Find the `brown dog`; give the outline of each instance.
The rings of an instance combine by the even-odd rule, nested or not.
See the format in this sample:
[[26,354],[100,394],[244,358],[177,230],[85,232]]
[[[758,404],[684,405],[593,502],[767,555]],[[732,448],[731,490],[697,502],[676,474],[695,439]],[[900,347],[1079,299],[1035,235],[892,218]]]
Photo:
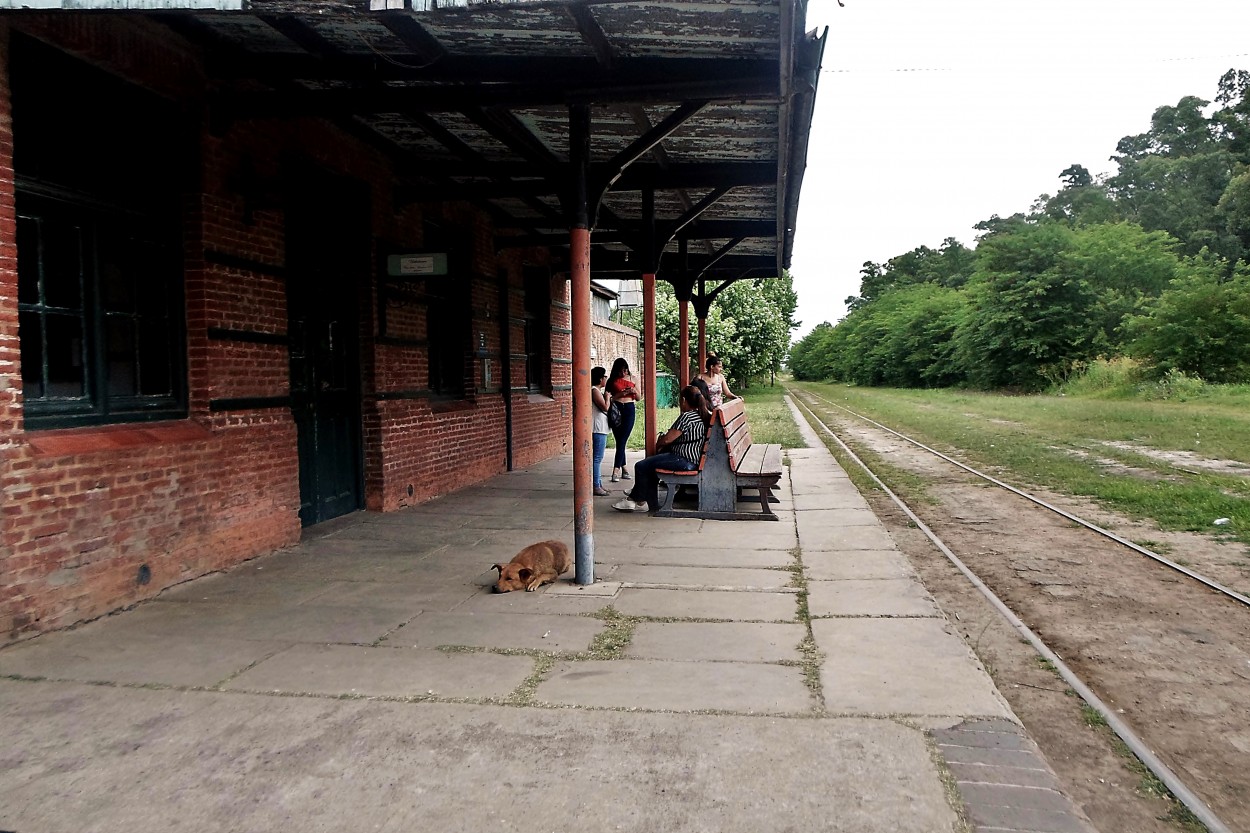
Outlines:
[[559,541],[549,540],[527,546],[507,564],[496,564],[492,566],[499,571],[499,579],[493,587],[493,592],[501,593],[519,590],[533,591],[543,584],[554,582],[560,574],[567,572],[573,564],[567,545]]

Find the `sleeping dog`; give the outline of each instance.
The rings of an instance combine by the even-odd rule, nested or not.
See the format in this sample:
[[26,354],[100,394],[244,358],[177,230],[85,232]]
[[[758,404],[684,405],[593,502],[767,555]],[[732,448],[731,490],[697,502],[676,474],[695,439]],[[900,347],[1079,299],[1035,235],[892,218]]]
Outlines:
[[568,571],[573,563],[567,546],[559,541],[549,540],[527,546],[507,564],[496,564],[492,566],[499,571],[498,581],[493,587],[493,592],[501,593],[519,590],[534,591],[541,585],[554,582],[558,576]]

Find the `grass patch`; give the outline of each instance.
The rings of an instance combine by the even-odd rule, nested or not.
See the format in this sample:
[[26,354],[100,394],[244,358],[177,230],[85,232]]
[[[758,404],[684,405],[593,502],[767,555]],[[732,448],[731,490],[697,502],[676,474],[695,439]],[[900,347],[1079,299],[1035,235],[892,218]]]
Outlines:
[[797,600],[798,618],[805,630],[805,635],[797,647],[801,657],[799,664],[802,669],[804,683],[823,708],[824,704],[823,691],[820,675],[822,655],[817,646],[812,632],[809,599],[809,589],[802,562],[800,549],[796,547],[790,551],[794,561],[790,568],[794,576],[793,583],[798,589]]
[[[1162,529],[1214,533],[1250,544],[1250,478],[1196,468],[1182,461],[1175,464],[1159,457],[1163,453],[1188,452],[1206,459],[1250,465],[1250,395],[1230,391],[1198,401],[1126,401],[1058,395],[1010,396],[960,391],[863,388],[829,384],[795,383],[795,387],[821,398],[831,414],[849,416],[836,405],[870,418],[941,451],[956,450],[953,455],[990,475],[1025,488],[1038,487],[1089,498],[1133,517],[1154,520]],[[1230,518],[1228,526],[1212,527],[1216,518]]]
[[556,657],[552,655],[535,655],[534,660],[534,669],[528,677],[504,700],[505,704],[519,706],[529,705],[533,703],[536,690],[555,665]]
[[1097,710],[1084,702],[1081,706],[1082,719],[1087,726],[1091,728],[1106,728],[1108,725],[1104,716]]
[[1108,728],[1113,747],[1117,754],[1125,760],[1127,767],[1140,778],[1138,790],[1145,795],[1162,800],[1169,806],[1165,819],[1186,833],[1206,833],[1209,829],[1183,804],[1175,798],[1165,784],[1157,778],[1123,742],[1119,737],[1111,734]]
[[639,620],[622,614],[613,607],[609,606],[591,616],[604,622],[605,626],[595,637],[589,649],[589,658],[595,660],[610,660],[622,658],[625,649],[631,642],[636,627]]

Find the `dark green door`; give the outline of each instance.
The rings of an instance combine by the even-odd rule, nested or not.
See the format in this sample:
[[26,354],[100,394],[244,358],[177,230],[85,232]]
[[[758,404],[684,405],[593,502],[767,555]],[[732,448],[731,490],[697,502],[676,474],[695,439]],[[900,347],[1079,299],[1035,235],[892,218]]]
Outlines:
[[369,260],[367,223],[369,205],[363,191],[326,179],[303,178],[303,182],[317,182],[318,187],[305,190],[287,209],[287,252],[291,395],[298,436],[301,523],[306,527],[362,508],[361,412],[356,287],[366,277]]

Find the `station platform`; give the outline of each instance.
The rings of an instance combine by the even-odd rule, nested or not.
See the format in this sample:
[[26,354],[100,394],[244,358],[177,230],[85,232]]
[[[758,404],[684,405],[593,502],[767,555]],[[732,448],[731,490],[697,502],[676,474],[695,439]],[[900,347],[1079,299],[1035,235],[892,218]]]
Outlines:
[[1060,791],[1052,771],[986,673],[833,457],[809,434],[809,448],[788,450],[776,522],[665,519],[611,509],[621,492],[594,501],[595,584],[561,582],[533,593],[492,594],[493,568],[528,544],[553,537],[573,545],[572,460],[568,455],[398,513],[361,513],[310,529],[300,545],[176,587],[131,610],[0,650],[0,830],[27,833],[74,831],[486,831],[706,831],[719,833],[997,831],[1091,832],[1089,820]]

